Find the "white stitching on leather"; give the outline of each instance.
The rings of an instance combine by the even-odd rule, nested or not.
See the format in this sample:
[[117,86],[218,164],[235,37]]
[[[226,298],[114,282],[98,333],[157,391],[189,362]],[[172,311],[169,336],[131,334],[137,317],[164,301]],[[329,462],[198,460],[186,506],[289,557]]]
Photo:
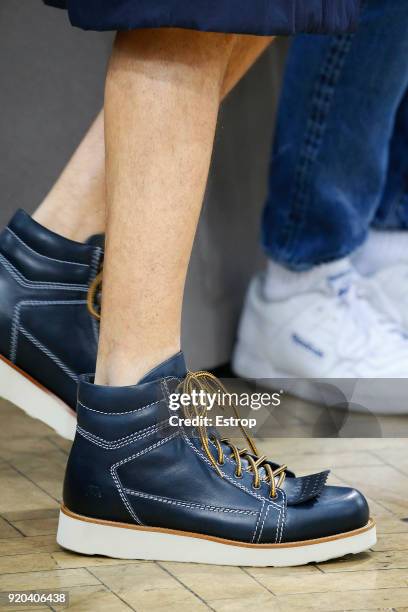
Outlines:
[[88,267],[90,265],[88,264],[75,262],[57,259],[40,253],[31,247],[22,240],[10,227],[4,228],[20,243],[28,250],[39,257],[44,258],[48,260],[60,263],[78,266],[84,267]]
[[[275,543],[278,543],[279,534],[280,536],[279,543],[282,536],[282,532],[284,517],[284,506],[279,506],[279,513],[277,521],[275,536]],[[265,513],[264,519],[256,542],[260,542],[267,516],[272,505],[273,504],[269,504]],[[281,515],[282,517],[282,524],[281,521]],[[281,526],[281,532],[280,528]]]
[[[298,503],[304,500],[313,497],[324,482],[328,476],[323,472],[319,474],[310,475],[306,477],[301,478],[301,481],[296,486],[293,493],[293,497],[296,498]],[[298,497],[296,497],[296,493],[299,493]],[[311,482],[313,485],[311,488]],[[313,482],[314,477],[315,481]]]
[[19,331],[40,350],[44,353],[58,366],[63,370],[65,374],[66,374],[76,382],[78,381],[78,376],[70,370],[68,366],[67,366],[46,347],[26,330],[20,326]]
[[12,320],[10,342],[10,351],[9,358],[12,363],[15,363],[17,353],[18,335],[20,327],[20,316],[22,307],[27,306],[39,306],[62,305],[82,305],[86,304],[86,300],[59,300],[61,301],[53,300],[21,300],[15,307]]
[[203,504],[191,502],[185,502],[159,496],[136,491],[131,489],[125,488],[124,490],[127,494],[165,503],[169,504],[188,508],[192,508],[217,512],[232,513],[251,516],[255,516],[257,513],[256,511],[236,509],[224,507],[211,506]]
[[85,409],[96,413],[108,415],[125,415],[135,413],[146,409],[156,405],[163,401],[163,397],[162,399],[158,400],[157,401],[147,405],[137,408],[133,410],[122,412],[106,412],[97,410],[89,407],[84,404],[78,399],[77,402],[81,407]]
[[161,446],[177,436],[178,432],[169,436],[139,452],[112,465],[110,471],[119,493],[126,507],[131,515],[138,524],[142,524],[136,515],[132,507],[129,503],[125,495],[120,481],[117,475],[117,470],[120,466]]
[[46,290],[63,290],[70,291],[87,292],[88,289],[86,284],[79,284],[77,285],[69,283],[57,283],[46,281],[32,281],[23,276],[20,271],[18,271],[0,252],[0,261],[4,267],[14,279],[17,283],[26,288]]
[[323,472],[322,472],[314,484],[312,491],[311,490],[310,495],[312,495],[316,493],[318,489],[323,485],[327,478],[327,474],[326,474]]
[[137,516],[134,511],[132,507],[129,503],[122,489],[121,484],[117,475],[112,465],[111,472],[112,476],[120,496],[125,506],[136,523],[142,525],[142,523]]
[[257,542],[259,542],[261,538],[263,531],[266,519],[268,514],[271,507],[271,504],[269,504],[266,509],[265,513],[260,530],[258,535]]
[[172,380],[177,382],[178,383],[182,382],[181,381],[181,380],[175,377],[173,377],[169,376],[169,377],[164,378],[161,380],[161,384],[162,390],[164,397],[163,399],[167,402],[168,398],[170,395],[170,391],[167,382],[168,380]]
[[166,420],[149,426],[145,428],[133,433],[114,440],[108,440],[90,432],[83,428],[78,425],[78,428],[82,430],[83,433],[88,435],[97,441],[109,445],[121,443],[150,430],[155,429],[164,425],[164,424],[168,424],[167,418]]
[[283,536],[283,531],[285,526],[286,516],[286,510],[287,508],[286,495],[283,489],[281,492],[283,497],[282,512],[283,512],[281,526],[279,541],[279,544],[282,540]]
[[163,445],[179,435],[177,431],[152,445],[126,458],[121,460],[113,465],[112,468],[116,469],[120,466],[149,452],[154,449]]
[[105,449],[106,450],[115,450],[126,446],[132,443],[146,438],[153,434],[158,432],[168,426],[168,422],[167,420],[152,426],[115,441],[108,441],[98,437],[77,425],[77,433],[93,444]]
[[279,511],[278,521],[277,521],[275,537],[275,543],[277,543],[278,539],[279,530],[281,518],[282,512],[281,508]]
[[293,497],[296,497],[297,494],[302,491],[303,487],[302,481],[301,481],[297,483],[293,489]]
[[265,503],[265,500],[262,504],[255,527],[251,541],[253,544],[256,535],[259,524],[261,518]]

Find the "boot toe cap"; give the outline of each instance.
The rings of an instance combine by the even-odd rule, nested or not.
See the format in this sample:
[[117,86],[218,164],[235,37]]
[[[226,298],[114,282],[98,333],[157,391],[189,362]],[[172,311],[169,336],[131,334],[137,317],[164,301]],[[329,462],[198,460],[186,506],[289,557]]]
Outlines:
[[[305,503],[287,507],[285,523],[283,528],[281,542],[295,542],[321,538],[349,532],[365,526],[369,520],[369,509],[367,501],[361,492],[352,488],[332,486],[325,486],[318,497]],[[264,529],[262,542],[273,542],[275,538],[272,527]]]

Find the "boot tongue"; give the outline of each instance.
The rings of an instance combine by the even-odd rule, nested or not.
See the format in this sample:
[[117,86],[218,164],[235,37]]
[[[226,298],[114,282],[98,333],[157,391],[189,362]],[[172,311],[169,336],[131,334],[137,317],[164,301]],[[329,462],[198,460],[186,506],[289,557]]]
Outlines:
[[187,370],[183,353],[181,351],[170,358],[169,358],[148,372],[139,382],[139,384],[150,382],[167,377],[183,378],[187,375]]

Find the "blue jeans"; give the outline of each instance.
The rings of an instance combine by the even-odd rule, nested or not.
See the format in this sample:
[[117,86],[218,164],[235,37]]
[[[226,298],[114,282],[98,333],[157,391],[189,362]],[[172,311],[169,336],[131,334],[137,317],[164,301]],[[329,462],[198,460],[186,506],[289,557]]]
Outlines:
[[302,270],[349,255],[364,242],[370,227],[393,229],[408,228],[408,0],[365,0],[358,33],[334,36],[301,36],[295,39],[289,55],[281,99],[270,173],[269,192],[262,223],[262,240],[267,256],[294,270]]

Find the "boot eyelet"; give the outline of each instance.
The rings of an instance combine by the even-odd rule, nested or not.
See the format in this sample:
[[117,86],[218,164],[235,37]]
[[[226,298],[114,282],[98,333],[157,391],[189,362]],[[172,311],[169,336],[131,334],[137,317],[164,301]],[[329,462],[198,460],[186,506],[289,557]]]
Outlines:
[[279,496],[276,494],[274,496],[270,494],[269,497],[271,499],[275,499]]
[[252,485],[252,487],[254,490],[258,490],[261,489],[261,484],[260,484],[257,486],[256,487],[253,483]]
[[235,476],[237,479],[241,479],[243,478],[243,474],[242,473],[239,475],[238,476],[237,472],[235,472]]

